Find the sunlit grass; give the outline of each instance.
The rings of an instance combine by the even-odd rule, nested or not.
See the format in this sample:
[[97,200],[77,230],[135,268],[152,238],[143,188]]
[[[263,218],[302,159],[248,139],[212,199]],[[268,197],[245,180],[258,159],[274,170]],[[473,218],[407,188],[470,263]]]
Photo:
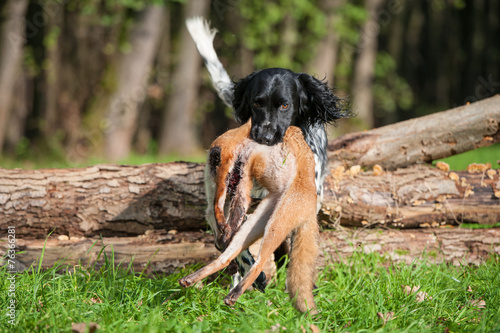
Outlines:
[[206,160],[206,153],[201,151],[195,155],[185,156],[181,156],[177,154],[172,154],[164,156],[159,156],[155,154],[141,154],[133,153],[123,160],[113,162],[108,159],[101,157],[93,156],[85,160],[80,160],[74,161],[58,156],[53,157],[47,156],[34,156],[28,159],[20,159],[9,157],[0,157],[0,167],[8,169],[20,168],[25,169],[65,168],[75,168],[108,163],[124,165],[139,165],[153,163],[166,163],[178,161],[202,163]]
[[[331,262],[318,273],[316,298],[320,314],[312,318],[300,314],[293,309],[285,292],[285,272],[281,271],[265,292],[247,291],[238,301],[234,308],[226,307],[222,301],[229,289],[222,281],[227,279],[216,278],[213,282],[206,282],[202,288],[181,289],[176,282],[178,278],[193,271],[191,267],[170,276],[155,275],[147,276],[132,271],[130,266],[116,267],[109,256],[102,267],[65,267],[57,265],[47,270],[31,269],[16,275],[16,324],[12,327],[3,317],[0,323],[0,332],[71,332],[71,323],[90,322],[98,323],[102,332],[263,332],[283,327],[288,332],[300,332],[314,324],[324,332],[390,332],[394,331],[417,332],[443,332],[446,328],[454,332],[492,332],[500,330],[500,268],[499,257],[494,257],[480,267],[464,266],[460,267],[417,261],[410,265],[391,263],[379,255],[356,253],[344,262]],[[426,296],[424,301],[418,303],[416,293],[406,294],[404,286],[418,286]],[[0,271],[3,290],[6,290],[9,273],[3,266]],[[10,299],[7,293],[0,293],[0,306],[5,310]],[[393,317],[385,323],[381,317],[391,313]]]
[[493,168],[497,169],[500,167],[498,163],[500,160],[500,143],[499,143],[486,147],[479,148],[465,153],[449,157],[441,160],[449,164],[452,170],[466,170],[468,165],[472,163],[490,163]]

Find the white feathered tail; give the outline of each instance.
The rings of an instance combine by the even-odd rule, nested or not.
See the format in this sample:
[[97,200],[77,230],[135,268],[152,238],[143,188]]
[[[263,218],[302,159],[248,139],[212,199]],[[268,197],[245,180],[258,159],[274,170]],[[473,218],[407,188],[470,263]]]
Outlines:
[[200,54],[204,60],[205,65],[211,76],[214,88],[215,88],[219,96],[228,106],[232,107],[233,91],[234,84],[222,64],[219,60],[217,55],[213,46],[213,40],[218,30],[210,29],[209,23],[201,17],[194,17],[186,20],[186,25],[189,32],[193,39]]

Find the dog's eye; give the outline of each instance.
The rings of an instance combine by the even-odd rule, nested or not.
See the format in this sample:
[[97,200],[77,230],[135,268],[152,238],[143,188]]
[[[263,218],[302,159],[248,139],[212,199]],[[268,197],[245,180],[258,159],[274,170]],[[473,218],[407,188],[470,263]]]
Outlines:
[[288,109],[289,108],[289,104],[285,103],[284,102],[281,106],[281,109],[284,110]]
[[259,103],[255,102],[253,104],[254,107],[259,108],[261,105]]

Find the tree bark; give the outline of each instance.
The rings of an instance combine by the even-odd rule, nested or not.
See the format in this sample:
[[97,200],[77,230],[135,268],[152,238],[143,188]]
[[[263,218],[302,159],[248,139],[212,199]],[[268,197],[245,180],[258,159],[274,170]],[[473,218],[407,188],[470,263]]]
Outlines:
[[[135,272],[156,273],[172,273],[177,269],[196,263],[203,263],[213,260],[219,253],[214,247],[213,236],[203,231],[193,232],[175,232],[163,230],[154,230],[138,237],[113,237],[93,238],[57,236],[49,236],[46,243],[44,239],[33,239],[16,235],[16,243],[18,247],[16,257],[16,271],[20,272],[33,265],[38,266],[43,248],[44,252],[42,268],[52,268],[56,263],[68,265],[95,265],[99,267],[104,265],[104,255],[98,256],[103,247],[108,257],[114,256],[115,263],[121,263],[121,267],[127,267],[131,261]],[[456,265],[472,264],[477,265],[482,263],[491,255],[500,253],[500,229],[483,229],[441,228],[439,229],[395,230],[391,229],[345,229],[321,232],[320,237],[321,250],[320,266],[324,266],[327,261],[339,261],[349,257],[355,252],[378,253],[395,262],[402,262],[410,264],[416,259],[425,258],[431,262],[446,262]],[[7,250],[7,242],[0,242],[2,252]]]
[[0,39],[0,128],[0,153],[3,147],[9,114],[11,102],[13,95],[13,84],[20,68],[20,62],[23,56],[22,50],[25,42],[24,29],[24,18],[28,4],[28,0],[9,0],[5,6],[2,14],[6,19],[0,28],[1,32]]
[[[159,150],[160,154],[164,154],[176,153],[182,156],[193,154],[197,150],[199,145],[194,125],[194,114],[196,106],[196,98],[200,80],[199,77],[201,63],[201,59],[194,43],[189,35],[187,29],[183,24],[181,35],[181,44],[179,54],[179,60],[174,72],[172,81],[175,85],[167,103],[159,145]],[[183,23],[187,17],[197,16],[206,17],[209,10],[210,2],[206,0],[191,0],[186,3]]]
[[140,15],[136,26],[132,29],[130,42],[131,46],[131,51],[123,56],[119,69],[118,82],[118,87],[112,99],[107,119],[109,124],[105,138],[105,154],[108,159],[115,161],[125,158],[129,154],[136,125],[139,109],[147,95],[147,88],[148,73],[152,68],[152,63],[157,51],[162,29],[162,21],[165,15],[164,6],[149,5]]

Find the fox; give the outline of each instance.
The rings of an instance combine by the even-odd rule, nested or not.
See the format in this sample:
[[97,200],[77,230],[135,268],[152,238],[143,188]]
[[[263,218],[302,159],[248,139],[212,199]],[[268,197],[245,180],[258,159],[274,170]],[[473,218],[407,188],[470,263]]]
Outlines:
[[[179,284],[183,287],[188,287],[224,268],[243,251],[260,238],[262,239],[257,257],[240,282],[230,291],[223,301],[231,307],[237,300],[263,273],[264,264],[285,240],[290,235],[291,243],[286,281],[289,296],[295,308],[301,312],[317,313],[313,295],[313,289],[315,285],[317,260],[319,253],[319,226],[317,220],[317,193],[315,179],[315,162],[313,153],[304,139],[301,129],[295,126],[289,126],[281,143],[270,146],[258,144],[250,138],[251,120],[243,125],[226,132],[217,138],[210,147],[205,170],[205,181],[207,200],[206,218],[215,235],[215,245],[221,252],[220,256],[204,267],[195,272],[180,279]],[[251,191],[255,181],[269,192],[252,213],[248,213],[251,202]]]

